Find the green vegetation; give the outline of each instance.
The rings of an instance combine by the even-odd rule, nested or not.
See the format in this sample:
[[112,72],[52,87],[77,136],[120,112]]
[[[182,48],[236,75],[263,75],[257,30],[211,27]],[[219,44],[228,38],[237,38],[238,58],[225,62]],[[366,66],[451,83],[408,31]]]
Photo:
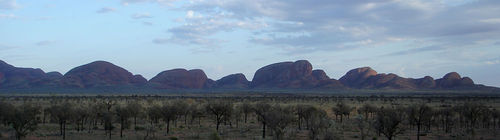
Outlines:
[[302,96],[285,94],[255,95],[248,96],[219,94],[213,95],[196,95],[192,94],[188,96],[176,96],[172,95],[164,96],[111,95],[107,96],[37,96],[33,95],[13,96],[0,96],[0,138],[15,139],[170,139],[273,139],[277,140],[294,139],[332,140],[337,139],[453,139],[461,138],[468,139],[495,139],[500,131],[500,97],[469,96],[465,97],[455,96],[446,97],[442,96],[354,96],[320,96],[314,95]]

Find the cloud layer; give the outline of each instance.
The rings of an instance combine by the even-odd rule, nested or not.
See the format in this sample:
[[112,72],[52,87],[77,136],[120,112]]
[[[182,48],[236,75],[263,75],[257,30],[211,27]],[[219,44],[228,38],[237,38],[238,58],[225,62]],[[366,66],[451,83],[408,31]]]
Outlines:
[[[499,41],[500,31],[500,15],[495,13],[500,13],[500,0],[480,0],[476,1],[466,0],[449,2],[444,0],[429,1],[425,0],[388,0],[366,1],[318,0],[313,2],[300,0],[195,0],[181,6],[187,12],[185,18],[180,20],[186,24],[168,29],[171,37],[158,38],[154,40],[155,43],[178,42],[184,44],[209,45],[224,39],[210,37],[220,32],[230,32],[236,30],[246,30],[254,33],[247,41],[263,45],[280,47],[287,51],[294,52],[332,51],[355,48],[362,46],[376,46],[403,41],[423,41],[427,42],[426,46],[416,46],[420,47],[428,47],[423,50],[435,50],[453,47],[469,47],[485,42],[494,43]],[[408,48],[410,50],[420,51],[423,49]]]

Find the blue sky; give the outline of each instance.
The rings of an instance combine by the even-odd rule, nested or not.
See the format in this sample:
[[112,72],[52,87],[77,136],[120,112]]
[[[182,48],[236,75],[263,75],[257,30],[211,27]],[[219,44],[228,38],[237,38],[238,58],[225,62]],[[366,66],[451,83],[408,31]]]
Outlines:
[[149,79],[161,71],[176,68],[203,69],[211,79],[218,79],[229,74],[243,72],[250,80],[258,68],[276,62],[305,59],[310,61],[315,69],[324,69],[330,77],[338,79],[349,70],[358,67],[369,66],[381,73],[393,73],[406,77],[418,78],[428,75],[438,79],[448,72],[457,71],[463,76],[469,76],[477,83],[500,87],[500,25],[500,1],[496,0],[372,0],[347,1],[339,0],[318,0],[314,1],[300,0],[92,0],[78,1],[56,0],[0,0],[0,59],[16,66],[41,68],[45,71],[58,71],[64,73],[74,67],[97,60],[105,60],[123,67],[136,74],[141,74]]

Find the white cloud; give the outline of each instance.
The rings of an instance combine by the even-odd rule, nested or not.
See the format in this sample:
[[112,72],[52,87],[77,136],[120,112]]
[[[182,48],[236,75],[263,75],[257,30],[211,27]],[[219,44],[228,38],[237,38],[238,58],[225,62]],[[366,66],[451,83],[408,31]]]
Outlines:
[[500,24],[500,18],[490,18],[488,19],[484,19],[480,20],[480,22],[492,24]]
[[485,63],[489,65],[491,65],[500,64],[500,60],[493,60],[491,61],[486,61]]

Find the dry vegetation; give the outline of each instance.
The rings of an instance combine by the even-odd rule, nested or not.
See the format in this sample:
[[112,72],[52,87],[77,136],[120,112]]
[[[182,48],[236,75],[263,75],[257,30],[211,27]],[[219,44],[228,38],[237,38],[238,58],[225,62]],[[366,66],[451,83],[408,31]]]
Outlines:
[[500,131],[500,98],[494,97],[431,97],[393,96],[389,97],[379,96],[279,96],[256,97],[228,96],[218,97],[212,96],[77,96],[4,96],[0,98],[0,139],[70,139],[74,140],[95,139],[272,139],[319,139],[324,140],[349,139],[496,139]]

